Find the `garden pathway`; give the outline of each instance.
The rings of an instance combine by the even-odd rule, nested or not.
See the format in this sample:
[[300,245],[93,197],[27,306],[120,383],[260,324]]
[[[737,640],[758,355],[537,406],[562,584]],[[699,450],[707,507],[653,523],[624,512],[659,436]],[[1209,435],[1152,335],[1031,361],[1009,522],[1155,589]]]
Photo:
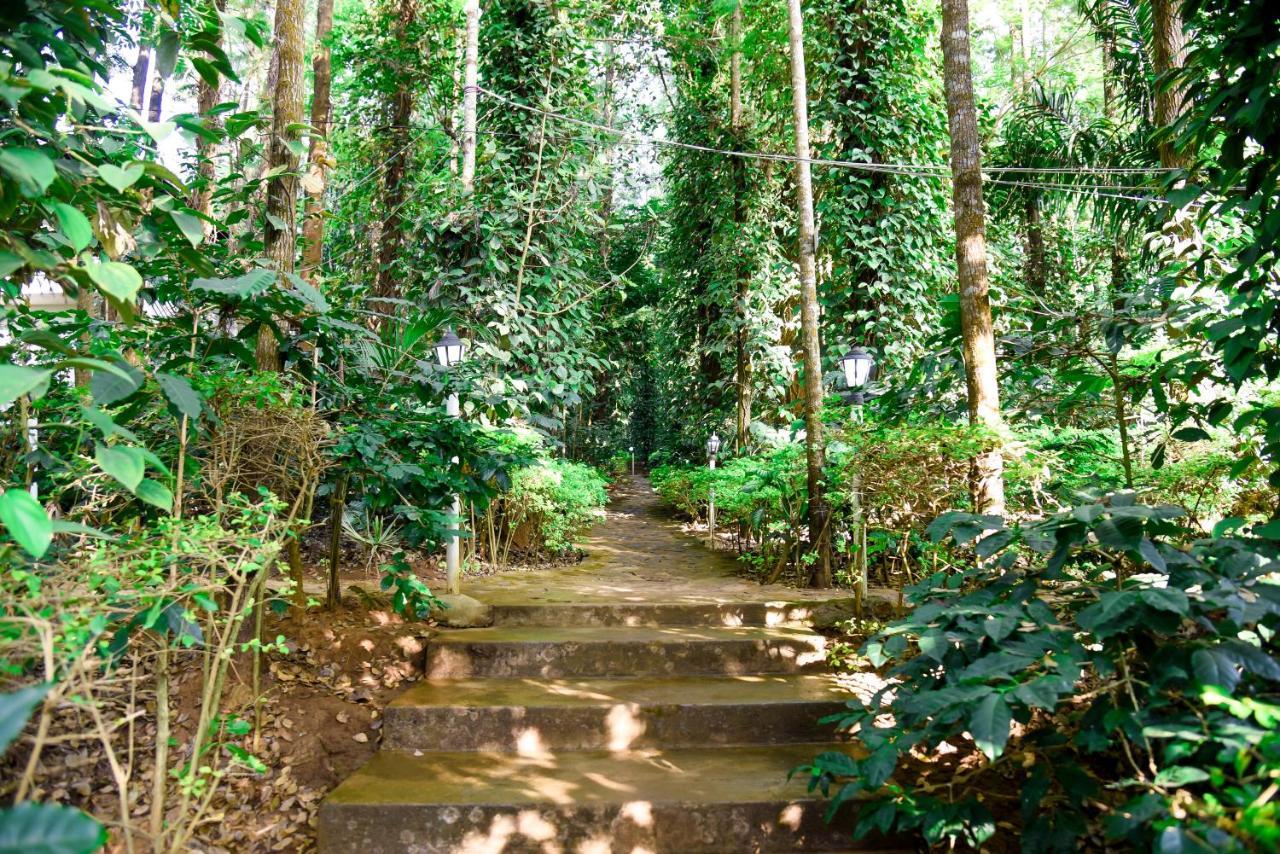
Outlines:
[[849,850],[849,822],[823,823],[823,804],[787,773],[823,750],[845,749],[817,719],[841,708],[852,686],[826,672],[825,639],[808,627],[819,610],[848,607],[847,594],[759,585],[737,576],[733,557],[710,552],[666,514],[644,478],[633,478],[615,497],[604,520],[583,544],[588,556],[578,564],[549,570],[503,573],[469,581],[465,592],[495,607],[495,624],[488,628],[441,630],[428,644],[425,678],[386,708],[381,753],[329,795],[320,812],[321,852],[713,852]]

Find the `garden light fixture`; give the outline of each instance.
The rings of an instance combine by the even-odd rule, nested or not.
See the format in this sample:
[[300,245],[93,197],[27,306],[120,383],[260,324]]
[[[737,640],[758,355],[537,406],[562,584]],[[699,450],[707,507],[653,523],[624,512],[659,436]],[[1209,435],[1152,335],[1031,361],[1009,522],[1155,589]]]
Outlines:
[[844,373],[846,386],[850,391],[859,392],[871,380],[876,361],[873,356],[862,347],[853,347],[839,360]]
[[455,332],[453,328],[449,326],[443,336],[435,346],[436,356],[441,366],[448,368],[459,364],[463,359],[465,345],[463,341]]
[[[463,341],[450,326],[435,347],[437,359],[444,368],[452,368],[462,362],[465,348]],[[446,543],[446,575],[448,592],[452,594],[460,594],[461,576],[460,560],[461,552],[460,533],[455,530]],[[451,392],[446,399],[446,415],[455,418],[460,418],[460,402],[457,392]],[[455,520],[454,525],[460,527],[462,523],[462,503],[460,495],[454,495],[451,504],[451,512]],[[455,456],[452,461],[456,466],[459,462],[459,458]]]

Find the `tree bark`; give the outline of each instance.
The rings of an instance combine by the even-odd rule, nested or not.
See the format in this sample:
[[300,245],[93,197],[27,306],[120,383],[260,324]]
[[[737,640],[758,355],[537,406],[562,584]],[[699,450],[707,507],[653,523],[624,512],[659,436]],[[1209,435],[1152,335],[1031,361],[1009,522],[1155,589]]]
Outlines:
[[[383,220],[381,224],[377,272],[373,291],[375,298],[399,297],[399,279],[394,269],[403,242],[402,213],[405,202],[405,186],[412,139],[411,126],[414,117],[416,69],[400,68],[398,72],[398,84],[392,103],[390,132],[388,136],[392,149],[384,175],[383,196]],[[402,49],[409,49],[408,34],[417,17],[417,0],[400,0],[396,26],[396,39]],[[374,301],[374,308],[384,316],[378,319],[384,324],[392,311],[389,303]]]
[[478,84],[478,40],[480,13],[479,0],[467,0],[464,10],[465,16],[465,26],[462,153],[461,182],[464,194],[470,196],[474,190],[477,140],[476,136]]
[[810,543],[817,553],[809,583],[816,587],[829,587],[832,583],[827,505],[823,480],[823,471],[825,460],[821,416],[823,394],[819,315],[816,281],[816,232],[810,158],[807,93],[801,0],[788,0],[790,57],[796,161],[796,193],[799,245],[798,249],[804,380],[804,414],[806,429],[806,456]]
[[[980,150],[973,91],[969,39],[969,16],[967,0],[942,0],[942,38],[945,89],[949,124],[957,266],[962,334],[970,424],[999,428],[1001,422],[993,325],[989,294]],[[973,461],[972,472],[974,506],[979,513],[1004,514],[1003,464],[999,450],[978,455]]]
[[[212,216],[212,198],[217,176],[215,157],[218,146],[197,135],[196,144],[198,165],[196,187],[192,196],[192,208],[206,217]],[[211,113],[221,101],[221,79],[211,84],[201,76],[197,83],[197,110],[203,122],[212,129],[217,129],[222,122]],[[211,0],[210,16],[216,18],[217,14],[225,10],[226,0]],[[221,21],[211,19],[209,27],[216,27],[216,44],[221,48]],[[215,229],[212,223],[203,221],[201,226],[207,240],[212,235]]]
[[[1155,122],[1161,129],[1169,129],[1177,122],[1185,109],[1186,99],[1184,88],[1168,76],[1184,68],[1186,56],[1185,33],[1178,0],[1152,0],[1152,63],[1158,79],[1154,96]],[[1161,165],[1166,168],[1185,168],[1189,163],[1189,157],[1175,148],[1170,134],[1166,133],[1158,146]]]
[[303,236],[304,240],[302,274],[313,280],[322,260],[324,224],[324,196],[329,160],[327,141],[331,128],[331,51],[328,41],[333,25],[334,0],[318,0],[316,15],[315,42],[313,57],[313,88],[309,158],[309,185],[304,206]]
[[148,104],[148,120],[153,123],[161,120],[166,81],[157,68],[152,75],[151,82],[151,89]]
[[[280,278],[295,271],[296,239],[297,159],[287,144],[299,138],[299,129],[303,120],[305,0],[277,0],[274,26],[275,52],[271,84],[273,113],[270,139],[267,148],[267,171],[272,174],[267,185],[265,251]],[[278,344],[273,330],[264,324],[259,330],[256,357],[261,370],[279,370],[281,364]]]
[[[750,272],[744,259],[739,259],[736,274],[735,323],[735,384],[737,393],[735,443],[735,451],[740,454],[745,453],[749,445],[752,402],[752,363],[747,345],[747,336]],[[742,143],[743,121],[742,84],[742,53],[743,19],[741,2],[735,8],[731,19],[730,102],[730,121],[733,138],[738,145]],[[747,219],[746,202],[746,165],[742,158],[733,158],[731,164],[733,180],[735,240],[742,240]]]
[[133,67],[130,104],[137,113],[142,111],[147,90],[147,81],[152,52],[149,46],[140,44],[138,55]]
[[1026,233],[1026,245],[1025,276],[1028,288],[1032,293],[1043,294],[1046,287],[1046,264],[1041,199],[1037,190],[1024,189],[1024,194]]

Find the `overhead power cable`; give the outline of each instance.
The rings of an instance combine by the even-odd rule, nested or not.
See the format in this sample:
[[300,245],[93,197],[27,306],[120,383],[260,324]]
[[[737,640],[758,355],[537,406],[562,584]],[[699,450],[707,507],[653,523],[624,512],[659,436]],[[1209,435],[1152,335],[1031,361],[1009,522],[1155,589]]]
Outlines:
[[[635,144],[674,148],[733,157],[766,161],[795,163],[802,159],[792,154],[733,150],[672,140],[659,139],[622,128],[612,127],[567,115],[562,112],[523,104],[477,85],[477,92],[514,108],[599,131]],[[804,161],[812,165],[921,178],[944,178],[950,175],[949,167],[939,164],[898,164],[818,158],[808,158]],[[1171,170],[1155,167],[986,167],[983,171],[990,174],[1101,175],[1129,175],[1166,174]],[[1168,201],[1157,197],[1144,197],[1137,200],[1161,203]],[[1124,190],[1137,190],[1142,188],[1107,185],[1107,189]],[[1000,183],[999,179],[987,178],[991,182]]]

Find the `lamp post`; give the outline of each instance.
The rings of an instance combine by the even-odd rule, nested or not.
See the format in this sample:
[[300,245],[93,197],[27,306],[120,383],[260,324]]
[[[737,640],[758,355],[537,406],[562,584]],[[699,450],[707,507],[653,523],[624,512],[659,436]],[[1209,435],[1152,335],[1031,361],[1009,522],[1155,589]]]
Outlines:
[[635,465],[635,456],[634,452],[635,450],[634,446],[629,446],[630,464],[632,478],[636,475]]
[[[852,523],[855,552],[855,611],[860,619],[863,615],[864,603],[868,593],[868,577],[866,531],[862,508],[862,480],[860,470],[855,466],[852,478],[852,493],[851,497]],[[851,393],[853,423],[862,423],[862,406],[865,401],[865,394],[863,390],[872,377],[875,367],[875,358],[862,347],[853,347],[840,359],[846,386]]]
[[[462,362],[464,354],[464,343],[450,326],[435,347],[437,359],[443,368],[450,369]],[[450,536],[446,545],[446,573],[448,592],[452,594],[460,593],[461,572],[460,559],[460,538],[456,529]],[[454,418],[460,418],[460,406],[458,394],[451,391],[446,400],[446,414]],[[455,525],[461,526],[462,515],[461,496],[456,493],[453,497],[451,510],[455,520]],[[456,456],[451,459],[455,465],[460,461]]]
[[[709,488],[709,501],[708,518],[709,540],[710,546],[714,551],[715,545],[715,528],[716,516],[714,483]],[[720,448],[721,441],[717,434],[713,432],[706,444],[710,470],[714,472],[716,465],[716,457]]]

